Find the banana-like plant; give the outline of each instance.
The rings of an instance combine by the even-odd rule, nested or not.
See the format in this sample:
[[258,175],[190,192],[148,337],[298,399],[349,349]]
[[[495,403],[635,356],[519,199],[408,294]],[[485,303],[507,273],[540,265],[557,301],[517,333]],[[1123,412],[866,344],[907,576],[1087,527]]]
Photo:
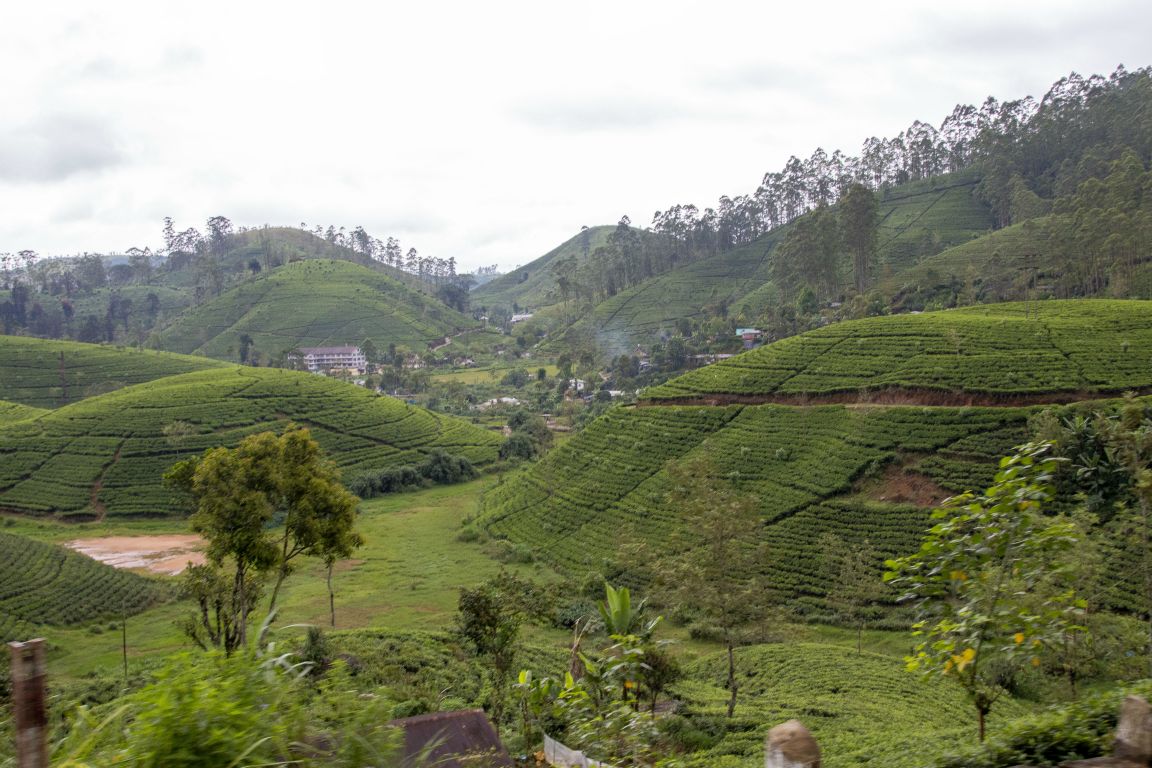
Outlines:
[[633,607],[628,587],[617,588],[605,583],[605,600],[598,604],[598,609],[606,631],[610,636],[623,636],[632,635],[644,640],[649,638],[663,617],[657,617],[645,623],[643,614],[647,604],[647,599],[643,599]]

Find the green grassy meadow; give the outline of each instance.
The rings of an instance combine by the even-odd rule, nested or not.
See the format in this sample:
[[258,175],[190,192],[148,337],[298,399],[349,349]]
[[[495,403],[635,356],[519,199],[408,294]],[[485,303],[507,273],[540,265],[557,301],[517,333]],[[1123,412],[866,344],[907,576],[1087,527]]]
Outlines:
[[[504,569],[546,583],[558,577],[547,568],[536,564],[504,564],[488,555],[483,544],[457,541],[462,521],[475,513],[477,497],[494,479],[485,478],[468,483],[363,501],[357,527],[367,541],[354,557],[337,565],[334,578],[338,629],[445,630],[452,625],[460,587],[474,586]],[[108,627],[119,620],[114,610],[111,616],[97,612],[41,629],[51,642],[53,671],[69,676],[80,676],[94,669],[116,670],[120,662],[120,633]],[[27,546],[34,552],[78,538],[190,533],[183,520],[115,521],[100,523],[69,524],[7,516],[0,543],[17,538],[31,540]],[[310,623],[329,628],[328,596],[323,565],[308,562],[284,584],[276,627]],[[175,619],[190,608],[186,603],[167,603],[129,618],[130,653],[138,658],[165,654],[188,645],[174,625]],[[93,571],[110,572],[126,583],[175,583],[172,577],[151,576],[147,578],[101,565],[82,556],[68,553],[68,559],[88,564]],[[296,638],[303,629],[283,629],[284,638]]]
[[[464,543],[457,538],[462,523],[476,512],[477,498],[500,481],[485,479],[364,502],[358,524],[366,545],[336,570],[337,630],[330,636],[334,648],[357,657],[365,666],[364,679],[409,696],[439,698],[448,706],[478,706],[484,701],[483,668],[462,654],[459,643],[451,635],[459,587],[475,585],[505,568],[542,583],[561,578],[541,564],[504,565],[488,555],[485,543]],[[773,623],[769,628],[779,642],[742,648],[738,655],[743,684],[736,719],[702,751],[684,756],[685,766],[748,768],[762,763],[761,745],[768,727],[795,716],[815,730],[830,766],[917,765],[922,757],[950,751],[973,741],[974,717],[958,689],[944,681],[925,682],[906,672],[901,657],[908,647],[907,632],[865,631],[863,655],[856,652],[856,632],[824,625]],[[103,619],[66,627],[38,627],[50,642],[49,665],[54,681],[82,687],[94,672],[115,680],[122,673],[120,622]],[[672,692],[689,712],[719,725],[724,722],[723,655],[718,644],[689,638],[687,628],[666,622],[659,635],[670,638],[687,674]],[[287,580],[271,638],[282,649],[294,647],[302,638],[305,624],[329,625],[324,569],[308,562]],[[174,624],[190,606],[172,601],[130,617],[127,624],[129,667],[133,672],[191,647]],[[5,531],[46,542],[97,536],[186,532],[180,521],[115,521],[74,525],[15,517]],[[529,626],[517,664],[544,675],[560,675],[567,662],[568,631]],[[991,721],[992,732],[1031,705],[1006,701]]]

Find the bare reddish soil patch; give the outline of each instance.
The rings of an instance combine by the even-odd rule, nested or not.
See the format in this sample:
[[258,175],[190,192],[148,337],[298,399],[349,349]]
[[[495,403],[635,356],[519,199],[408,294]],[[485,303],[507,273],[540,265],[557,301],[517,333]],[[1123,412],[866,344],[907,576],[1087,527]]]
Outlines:
[[180,535],[114,536],[70,541],[65,546],[99,561],[118,568],[140,570],[171,575],[180,573],[189,563],[202,564],[205,560],[203,551],[204,541],[199,535]]
[[[1019,407],[1070,403],[1119,397],[1124,391],[1096,390],[1019,393],[997,393],[959,392],[918,388],[891,387],[879,389],[863,389],[825,394],[781,393],[756,395],[714,394],[687,395],[682,397],[655,400],[641,399],[636,404],[641,407],[709,405],[708,406],[773,404],[798,406],[871,404],[894,406],[997,407]],[[1152,394],[1152,388],[1144,387],[1125,391],[1135,391],[1137,395]]]
[[954,495],[940,486],[928,476],[905,469],[897,465],[891,465],[884,471],[883,475],[865,489],[866,496],[873,500],[891,503],[910,504],[924,508],[938,506],[945,498]]

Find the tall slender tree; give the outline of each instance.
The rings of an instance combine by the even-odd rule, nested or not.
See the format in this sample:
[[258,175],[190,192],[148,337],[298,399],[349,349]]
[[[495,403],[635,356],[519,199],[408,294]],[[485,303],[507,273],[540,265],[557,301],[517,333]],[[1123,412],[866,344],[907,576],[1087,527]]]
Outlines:
[[868,285],[872,259],[875,250],[878,219],[878,204],[875,194],[862,184],[851,184],[839,203],[841,230],[843,239],[852,256],[852,263],[855,288],[858,293],[863,293]]

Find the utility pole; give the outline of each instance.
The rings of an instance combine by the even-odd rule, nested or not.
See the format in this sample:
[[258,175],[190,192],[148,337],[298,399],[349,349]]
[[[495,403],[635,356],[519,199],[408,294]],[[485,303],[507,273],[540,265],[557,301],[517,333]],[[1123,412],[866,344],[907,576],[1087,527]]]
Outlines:
[[13,691],[13,714],[16,733],[17,768],[48,768],[47,733],[45,643],[44,639],[34,639],[27,642],[9,642]]
[[128,614],[126,596],[122,604],[122,654],[123,664],[124,686],[128,688],[128,678],[129,674],[128,663],[128,650],[127,627]]

